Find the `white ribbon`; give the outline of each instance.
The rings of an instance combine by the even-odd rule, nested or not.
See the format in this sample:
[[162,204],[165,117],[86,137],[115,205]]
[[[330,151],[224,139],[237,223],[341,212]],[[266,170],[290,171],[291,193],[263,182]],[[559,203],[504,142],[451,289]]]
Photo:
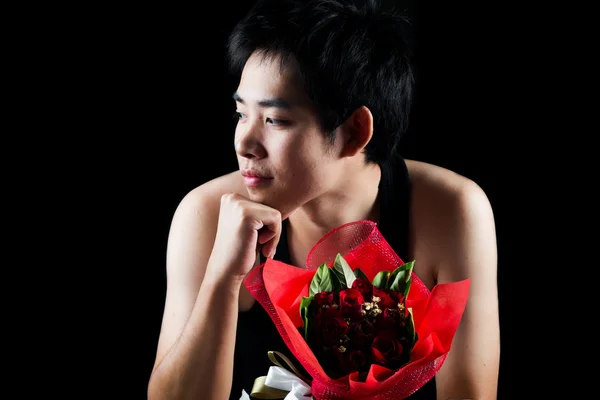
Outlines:
[[[297,376],[284,368],[276,366],[270,367],[264,384],[270,387],[289,392],[283,400],[312,400],[311,390],[310,386]],[[250,400],[249,396],[243,389],[240,400]]]
[[289,392],[284,400],[311,400],[312,398],[310,386],[297,376],[291,372],[283,368],[276,366],[269,367],[269,369],[265,383],[267,386],[282,390],[290,391]]
[[241,395],[240,400],[251,400],[249,396],[246,391],[242,389],[242,397]]

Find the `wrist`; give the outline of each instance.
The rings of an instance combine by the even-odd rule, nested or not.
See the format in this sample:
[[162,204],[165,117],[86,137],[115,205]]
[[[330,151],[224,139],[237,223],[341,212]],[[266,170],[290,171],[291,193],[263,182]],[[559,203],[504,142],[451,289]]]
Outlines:
[[217,274],[212,274],[208,270],[204,278],[202,286],[212,291],[225,292],[231,292],[231,294],[238,294],[244,281],[245,277],[241,276],[237,276]]

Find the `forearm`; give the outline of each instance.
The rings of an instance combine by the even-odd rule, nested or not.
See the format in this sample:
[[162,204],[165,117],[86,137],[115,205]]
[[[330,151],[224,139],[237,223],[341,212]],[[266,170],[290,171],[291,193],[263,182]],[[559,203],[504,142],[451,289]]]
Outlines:
[[222,400],[228,399],[232,384],[233,362],[238,309],[238,301],[241,281],[232,281],[206,279],[199,292],[191,315],[180,337],[153,373],[149,384],[148,399],[193,399]]

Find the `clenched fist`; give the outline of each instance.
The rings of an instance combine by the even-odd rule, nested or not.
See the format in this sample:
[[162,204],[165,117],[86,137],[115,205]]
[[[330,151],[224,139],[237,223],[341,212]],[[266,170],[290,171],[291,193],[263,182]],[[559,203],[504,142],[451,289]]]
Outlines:
[[217,231],[213,248],[210,265],[219,266],[220,271],[210,271],[211,274],[216,274],[222,277],[243,279],[250,271],[255,263],[258,249],[262,246],[262,254],[266,257],[273,257],[280,238],[282,226],[282,217],[279,211],[266,205],[255,202],[235,193],[223,194],[221,199]]

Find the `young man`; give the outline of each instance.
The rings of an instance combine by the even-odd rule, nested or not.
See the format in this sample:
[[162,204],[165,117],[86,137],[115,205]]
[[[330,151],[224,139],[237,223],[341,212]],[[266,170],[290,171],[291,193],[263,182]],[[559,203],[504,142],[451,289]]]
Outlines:
[[[470,296],[448,357],[429,387],[437,399],[496,399],[500,348],[496,275],[497,255],[493,213],[484,191],[474,182],[442,167],[393,156],[399,139],[406,128],[410,109],[413,79],[406,21],[375,1],[328,0],[308,1],[277,0],[260,2],[236,27],[230,38],[229,53],[234,71],[242,71],[234,97],[238,119],[234,142],[240,169],[203,184],[184,196],[174,215],[168,243],[166,302],[154,368],[148,386],[149,399],[240,399],[242,389],[250,393],[253,378],[266,374],[267,350],[285,351],[273,325],[242,284],[249,271],[261,262],[261,254],[303,267],[309,250],[328,231],[347,222],[368,219],[377,222],[384,236],[404,260],[415,260],[414,272],[430,289],[437,284],[471,278]],[[423,388],[414,397],[432,393]]]

